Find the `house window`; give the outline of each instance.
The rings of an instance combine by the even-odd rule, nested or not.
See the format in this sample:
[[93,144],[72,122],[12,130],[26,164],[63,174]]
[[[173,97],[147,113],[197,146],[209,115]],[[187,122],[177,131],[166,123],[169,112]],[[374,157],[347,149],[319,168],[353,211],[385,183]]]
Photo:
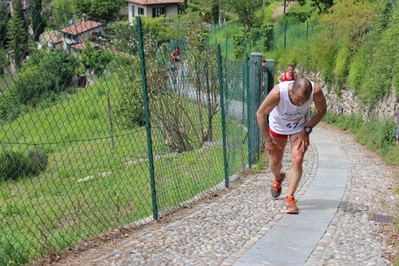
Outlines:
[[131,8],[131,16],[134,17],[135,17],[135,6],[132,5]]
[[69,34],[65,34],[64,36],[66,37],[64,38],[72,41],[76,41],[76,39],[77,39],[75,35]]
[[163,7],[156,7],[158,8],[153,8],[153,17],[159,17],[164,14],[165,14],[165,8]]
[[144,15],[144,8],[140,8],[139,6],[138,11],[138,15]]

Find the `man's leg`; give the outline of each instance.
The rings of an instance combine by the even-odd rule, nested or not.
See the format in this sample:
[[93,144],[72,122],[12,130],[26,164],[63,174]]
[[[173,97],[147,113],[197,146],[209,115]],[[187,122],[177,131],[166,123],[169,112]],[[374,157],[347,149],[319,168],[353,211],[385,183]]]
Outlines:
[[288,189],[287,196],[294,196],[294,194],[301,179],[303,162],[305,152],[301,151],[303,150],[301,149],[298,150],[298,142],[293,141],[296,140],[296,135],[291,135],[290,137],[291,151],[291,161],[292,165],[289,174],[289,185]]
[[284,152],[285,147],[287,142],[287,137],[273,137],[272,135],[273,140],[276,142],[279,147],[279,148],[275,147],[270,153],[270,163],[269,161],[271,171],[273,175],[273,178],[271,186],[271,194],[273,198],[277,199],[281,194],[282,190],[281,185],[283,181],[285,178],[285,174],[281,173],[282,167],[282,160]]
[[274,141],[280,146],[280,149],[276,147],[271,151],[270,156],[270,161],[269,163],[271,171],[273,175],[276,180],[280,180],[280,175],[282,168],[282,161],[285,147],[287,142],[287,138],[285,137],[277,137],[271,136]]
[[291,159],[292,165],[289,174],[289,180],[288,191],[286,197],[286,202],[284,206],[285,212],[289,214],[298,214],[298,210],[294,196],[294,194],[300,181],[302,174],[302,168],[303,160],[305,152],[302,151],[302,149],[298,150],[299,142],[294,141],[297,139],[296,135],[290,135],[291,153]]

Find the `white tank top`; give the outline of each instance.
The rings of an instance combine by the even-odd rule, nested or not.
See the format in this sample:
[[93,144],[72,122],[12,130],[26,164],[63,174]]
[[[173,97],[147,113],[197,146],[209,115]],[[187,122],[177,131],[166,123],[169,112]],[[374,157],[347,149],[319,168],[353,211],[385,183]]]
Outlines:
[[297,106],[292,103],[289,98],[288,91],[288,85],[294,81],[286,81],[278,84],[280,91],[280,101],[278,105],[273,109],[269,116],[269,125],[270,129],[276,133],[285,135],[289,135],[294,134],[300,132],[309,121],[310,119],[310,106],[313,102],[314,90],[314,84],[315,83],[311,82],[312,90],[309,100],[301,106]]

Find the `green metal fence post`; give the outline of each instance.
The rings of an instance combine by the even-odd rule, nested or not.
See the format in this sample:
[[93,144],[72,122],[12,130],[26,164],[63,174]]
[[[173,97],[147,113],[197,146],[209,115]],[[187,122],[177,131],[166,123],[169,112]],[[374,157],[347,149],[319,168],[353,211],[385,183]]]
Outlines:
[[262,64],[262,78],[261,95],[261,102],[265,99],[269,91],[268,92],[268,87],[269,77],[268,72],[266,68],[267,67]]
[[146,126],[146,130],[148,153],[150,178],[152,201],[153,219],[157,221],[158,215],[158,209],[157,204],[155,183],[154,166],[152,145],[151,130],[151,126],[149,112],[149,105],[147,87],[146,72],[145,61],[143,39],[142,37],[141,18],[137,17],[136,21],[137,23],[138,37],[140,60],[140,65],[142,77],[142,91],[144,102],[144,106]]
[[[244,86],[244,90],[242,92],[242,99],[246,99],[246,104],[248,104],[248,98],[245,96],[248,95],[249,87],[249,57],[247,52],[245,55],[245,67],[243,73]],[[243,104],[242,107],[242,114],[246,114],[245,113],[245,104]],[[246,119],[243,115],[241,123],[244,124]]]
[[260,138],[260,134],[259,129],[256,118],[256,112],[260,104],[261,94],[260,96],[261,86],[261,79],[262,68],[261,64],[262,58],[262,53],[257,52],[253,52],[251,55],[250,69],[249,74],[250,85],[248,87],[247,99],[248,131],[248,167],[250,168],[255,162],[258,158],[257,156],[258,154]]
[[[275,60],[271,59],[267,59],[266,61],[266,65],[262,67],[262,73],[263,75],[261,97],[261,102],[264,100],[273,88],[274,86],[274,76]],[[258,155],[260,156],[260,155],[264,141],[263,136],[259,130],[260,139],[259,137]],[[268,120],[268,116],[266,119]]]
[[285,23],[284,28],[284,49],[286,49],[286,44],[287,30],[287,26]]
[[[274,81],[275,65],[275,60],[273,59],[266,59],[266,64],[265,68],[267,72],[268,76],[267,87],[267,94],[273,89],[274,85]],[[266,82],[265,85],[266,87]]]
[[226,39],[225,44],[226,42],[225,49],[225,58],[228,59],[228,39],[226,36]]
[[217,45],[218,61],[218,72],[219,78],[220,100],[220,104],[222,120],[222,129],[223,151],[224,172],[225,176],[225,187],[227,188],[229,187],[228,168],[227,154],[226,135],[226,119],[224,102],[223,77],[222,59],[221,48],[220,44]]

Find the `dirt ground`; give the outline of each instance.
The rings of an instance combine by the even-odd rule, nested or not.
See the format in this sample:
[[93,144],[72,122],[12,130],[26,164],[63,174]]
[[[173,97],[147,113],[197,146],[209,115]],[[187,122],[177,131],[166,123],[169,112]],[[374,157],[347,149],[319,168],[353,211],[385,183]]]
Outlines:
[[[283,3],[275,9],[272,15],[271,22],[273,25],[277,23],[277,19],[283,15],[284,13],[284,5]],[[287,1],[285,11],[286,11],[290,8],[298,4],[296,1]]]

